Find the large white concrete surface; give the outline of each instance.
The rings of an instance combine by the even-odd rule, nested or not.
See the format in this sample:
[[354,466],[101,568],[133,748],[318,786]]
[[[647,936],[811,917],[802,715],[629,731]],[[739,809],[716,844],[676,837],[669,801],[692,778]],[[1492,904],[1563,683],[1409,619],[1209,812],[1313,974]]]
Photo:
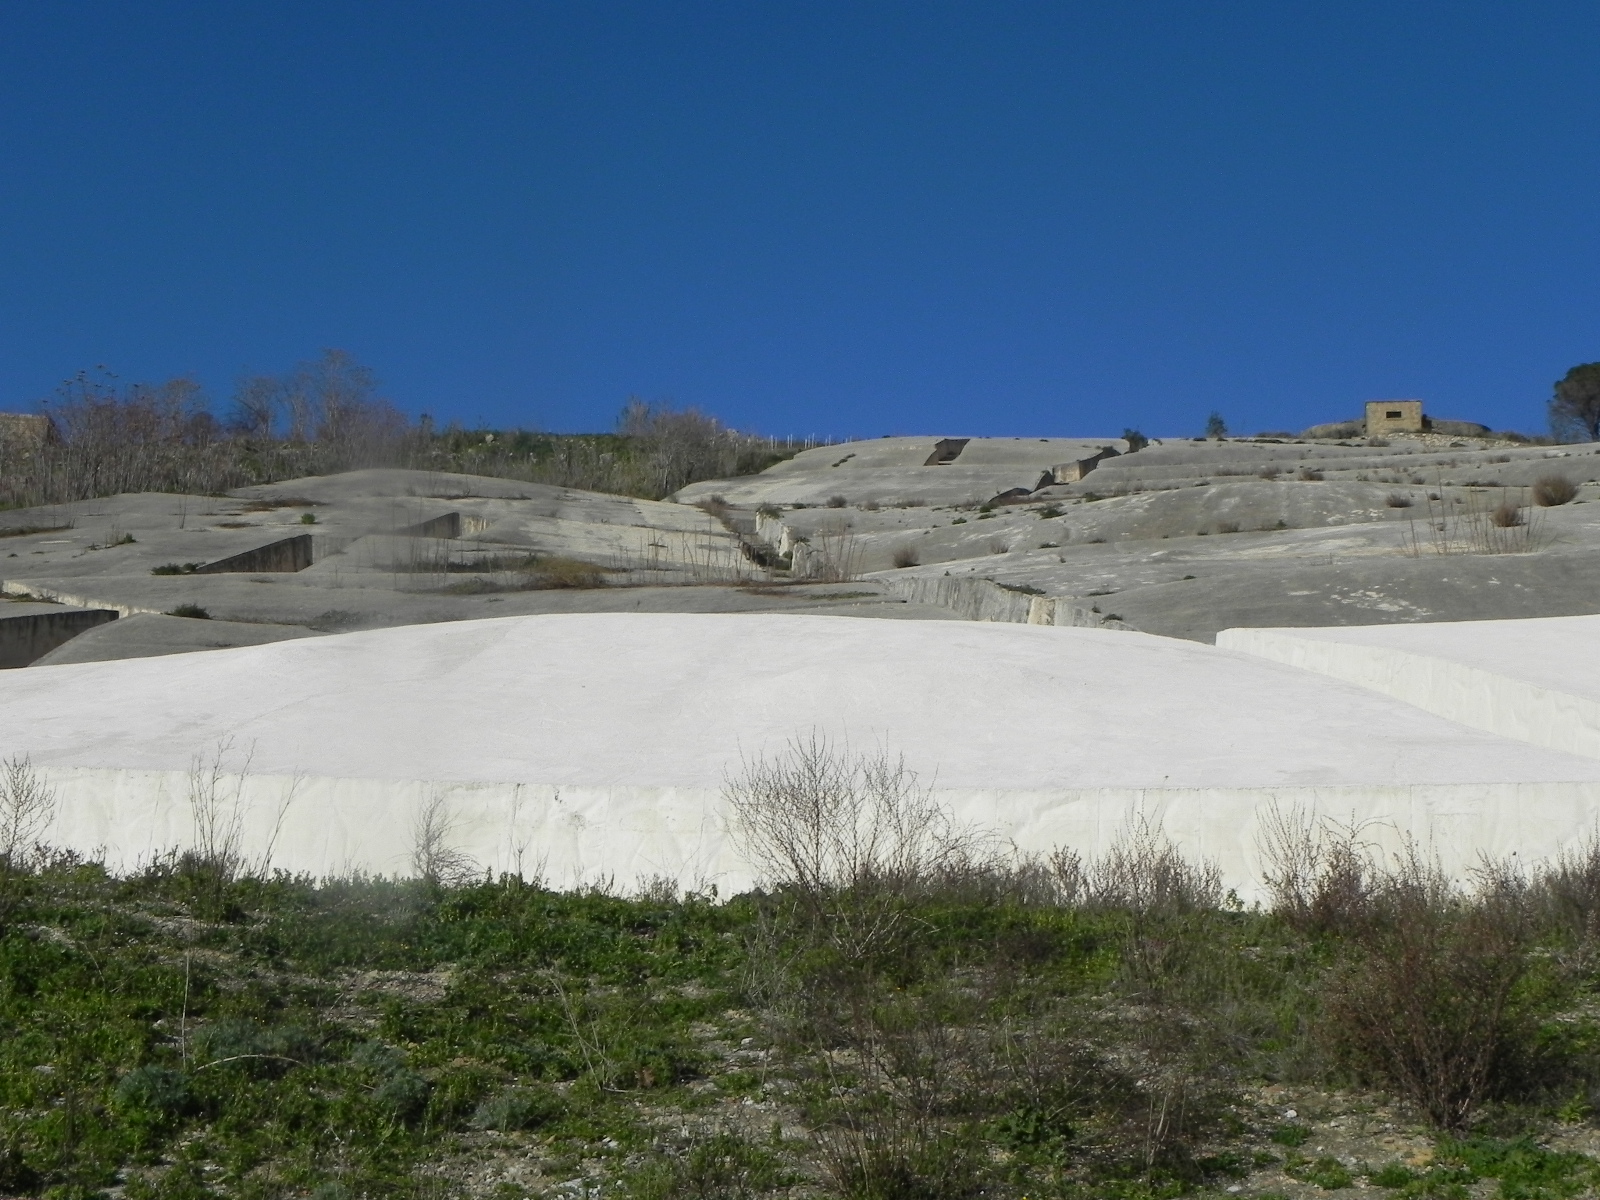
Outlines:
[[557,885],[606,874],[625,884],[651,874],[738,889],[751,880],[725,830],[719,790],[744,757],[770,755],[809,732],[902,754],[961,819],[1034,852],[1069,843],[1093,854],[1142,812],[1193,853],[1214,857],[1241,895],[1255,892],[1257,823],[1271,806],[1309,808],[1341,821],[1369,822],[1379,843],[1409,833],[1435,845],[1447,864],[1471,864],[1479,852],[1551,855],[1591,833],[1600,804],[1600,761],[1478,732],[1352,684],[1211,646],[1133,633],[991,624],[896,622],[776,615],[609,614],[524,617],[389,629],[184,656],[39,668],[0,676],[0,756],[28,755],[60,790],[63,805],[51,839],[127,865],[194,838],[191,762],[224,753],[223,808],[239,817],[247,851],[299,872],[408,871],[415,819],[437,797],[455,821],[450,839],[487,869],[539,871]]
[[1600,615],[1532,619],[1299,629],[1226,629],[1217,635],[1217,645],[1367,687],[1471,727],[1555,749],[1600,758]]

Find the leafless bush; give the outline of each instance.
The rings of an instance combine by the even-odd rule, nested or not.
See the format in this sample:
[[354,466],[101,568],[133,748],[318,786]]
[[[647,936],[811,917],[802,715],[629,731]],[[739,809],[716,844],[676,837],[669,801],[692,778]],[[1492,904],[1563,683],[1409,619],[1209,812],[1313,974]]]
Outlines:
[[1543,545],[1541,522],[1536,510],[1530,511],[1516,498],[1491,500],[1480,492],[1472,491],[1453,500],[1445,494],[1442,488],[1428,494],[1423,533],[1419,535],[1416,521],[1412,520],[1409,550],[1413,556],[1419,556],[1425,544],[1438,554],[1492,554],[1533,552]]
[[55,791],[41,780],[26,757],[12,757],[0,763],[0,932],[8,923],[26,888],[25,876],[48,861],[50,852],[43,841],[58,811]]
[[657,496],[669,495],[696,480],[728,477],[755,473],[779,457],[770,441],[730,430],[714,417],[692,408],[679,411],[633,398],[624,409],[618,421],[618,432],[633,440],[638,450],[636,459],[646,475],[644,491]]
[[57,794],[38,776],[27,757],[12,757],[0,763],[0,873],[27,870],[33,865],[42,849],[43,839],[54,819],[57,809]]
[[909,545],[898,547],[894,552],[892,561],[895,568],[903,569],[920,565],[920,557],[916,548]]
[[793,562],[796,575],[822,582],[845,582],[856,578],[859,572],[860,541],[845,523],[837,523],[816,531],[811,540],[798,544]]
[[1529,905],[1542,927],[1565,932],[1586,946],[1593,947],[1600,942],[1600,838],[1592,835],[1576,848],[1563,852],[1535,874],[1528,891]]
[[744,760],[739,773],[726,779],[723,792],[730,811],[732,829],[748,861],[769,883],[794,889],[803,896],[822,897],[842,892],[908,894],[981,857],[981,841],[973,831],[959,827],[902,759],[885,753],[857,754],[815,733],[790,742],[785,752],[772,758]]
[[1535,482],[1532,489],[1533,500],[1539,507],[1552,507],[1566,504],[1576,497],[1579,486],[1566,476],[1552,473],[1540,476]]
[[1465,893],[1411,844],[1374,880],[1369,921],[1350,936],[1340,965],[1330,984],[1326,1006],[1329,1031],[1336,1046],[1356,1067],[1397,1088],[1441,1128],[1463,1128],[1479,1106],[1522,1074],[1529,1051],[1527,1032],[1513,998],[1529,967],[1530,930],[1518,887],[1507,888],[1505,873],[1489,873],[1474,894]]
[[714,494],[701,502],[697,505],[710,516],[719,521],[724,521],[731,511],[731,507],[723,496],[719,494]]
[[1374,859],[1372,847],[1361,840],[1362,828],[1318,819],[1305,808],[1282,809],[1275,805],[1264,814],[1258,845],[1273,911],[1300,929],[1328,931],[1349,930],[1365,919],[1369,909]]
[[1521,506],[1511,501],[1504,501],[1493,509],[1490,518],[1495,527],[1502,529],[1513,529],[1521,526],[1526,523]]
[[0,443],[0,503],[38,506],[121,492],[160,491],[187,494],[211,494],[261,482],[363,466],[398,464],[415,438],[398,410],[375,396],[372,374],[341,351],[330,351],[284,377],[257,377],[240,383],[230,424],[216,420],[197,382],[182,377],[158,385],[124,384],[110,375],[79,374],[42,405],[56,435],[38,444]]
[[827,500],[827,507],[834,508],[843,508],[848,506],[848,499],[842,495],[837,494],[830,496]]
[[1104,909],[1121,909],[1140,914],[1206,911],[1220,906],[1223,896],[1220,868],[1206,859],[1192,863],[1166,835],[1159,823],[1151,823],[1144,814],[1136,814],[1103,856],[1084,864],[1073,851],[1057,851],[1052,862],[1064,894],[1076,893],[1081,904]]
[[429,884],[445,887],[459,886],[475,876],[479,867],[471,857],[452,843],[460,824],[445,795],[435,792],[423,803],[413,819],[411,833],[411,865],[414,874]]
[[1386,499],[1386,506],[1392,508],[1408,508],[1412,506],[1413,502],[1410,496],[1404,493],[1394,492],[1390,492]]
[[225,884],[237,879],[244,865],[242,792],[249,772],[249,755],[245,760],[242,770],[236,774],[224,771],[224,759],[232,745],[223,741],[208,761],[200,755],[192,759],[188,777],[188,794],[193,832],[191,850],[184,856],[189,865]]

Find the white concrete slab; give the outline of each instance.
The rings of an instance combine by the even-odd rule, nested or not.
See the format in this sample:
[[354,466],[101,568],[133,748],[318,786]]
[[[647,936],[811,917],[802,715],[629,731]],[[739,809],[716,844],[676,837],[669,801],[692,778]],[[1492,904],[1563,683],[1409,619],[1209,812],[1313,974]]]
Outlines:
[[1232,629],[1219,632],[1216,645],[1367,687],[1473,728],[1572,753],[1600,757],[1600,615],[1529,619],[1301,629]]
[[63,790],[56,840],[127,863],[192,838],[191,763],[226,746],[227,791],[251,851],[295,871],[406,870],[413,821],[430,797],[443,797],[456,818],[459,844],[489,869],[540,869],[558,884],[606,873],[625,883],[647,873],[742,887],[751,879],[723,829],[719,787],[745,756],[771,754],[814,730],[861,748],[887,746],[930,780],[958,817],[1036,852],[1061,844],[1102,849],[1136,812],[1159,820],[1193,852],[1215,857],[1241,895],[1254,893],[1256,821],[1271,805],[1297,805],[1436,841],[1447,862],[1471,863],[1479,851],[1548,855],[1582,838],[1600,811],[1600,761],[1482,734],[1354,685],[1204,645],[1138,634],[1025,626],[758,615],[616,614],[524,617],[382,630],[186,656],[41,668],[0,677],[0,755],[28,754]]

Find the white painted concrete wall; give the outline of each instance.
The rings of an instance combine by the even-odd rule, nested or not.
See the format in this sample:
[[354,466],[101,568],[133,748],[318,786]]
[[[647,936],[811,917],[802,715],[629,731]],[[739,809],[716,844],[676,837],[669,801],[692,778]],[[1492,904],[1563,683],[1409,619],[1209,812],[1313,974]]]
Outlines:
[[456,819],[449,841],[489,871],[517,870],[561,884],[609,876],[623,887],[655,874],[736,891],[751,880],[726,832],[720,786],[748,757],[773,755],[812,730],[859,747],[901,753],[961,821],[1034,853],[1065,845],[1096,854],[1143,813],[1191,854],[1213,857],[1241,896],[1255,896],[1257,827],[1272,806],[1304,808],[1345,824],[1366,824],[1380,846],[1410,834],[1459,869],[1483,853],[1546,857],[1593,833],[1600,808],[1600,760],[1471,729],[1367,688],[1229,650],[1136,633],[977,622],[900,622],[776,615],[615,614],[525,617],[390,629],[168,658],[36,668],[0,677],[0,757],[27,755],[61,793],[53,841],[127,867],[195,839],[190,764],[220,759],[226,815],[237,814],[243,852],[291,871],[408,873],[418,813],[438,796]]
[[1585,616],[1531,620],[1320,629],[1232,629],[1219,632],[1216,645],[1363,686],[1472,728],[1574,754],[1600,758],[1600,619]]
[[[513,873],[561,887],[607,881],[627,891],[652,878],[670,877],[683,886],[732,896],[755,880],[729,830],[720,790],[688,788],[615,788],[229,775],[217,792],[223,828],[238,828],[241,846],[252,864],[325,877],[358,872],[410,876],[418,820],[428,804],[439,798],[450,828],[445,842],[489,874]],[[1600,783],[1527,783],[1440,786],[1227,788],[1101,788],[1030,791],[939,789],[936,795],[958,821],[989,836],[996,845],[1039,855],[1067,845],[1088,856],[1103,853],[1138,820],[1158,827],[1190,856],[1209,858],[1220,866],[1225,883],[1247,903],[1262,899],[1261,825],[1273,812],[1310,814],[1361,831],[1361,839],[1382,854],[1397,850],[1409,835],[1451,871],[1466,872],[1485,854],[1536,861],[1576,847],[1595,835]],[[113,870],[132,870],[168,851],[196,845],[196,804],[189,774],[177,772],[53,769],[42,773],[58,794],[58,816],[47,837],[53,844],[101,855]]]

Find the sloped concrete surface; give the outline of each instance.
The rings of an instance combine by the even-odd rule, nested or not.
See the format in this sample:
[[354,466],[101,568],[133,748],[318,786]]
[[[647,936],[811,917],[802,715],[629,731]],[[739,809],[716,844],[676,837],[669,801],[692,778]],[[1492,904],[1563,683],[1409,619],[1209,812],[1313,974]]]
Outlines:
[[35,667],[136,658],[258,645],[314,635],[309,630],[295,626],[194,619],[150,614],[139,614],[88,630],[61,645],[30,664]]
[[1363,686],[1471,727],[1550,748],[1600,758],[1600,615],[1557,618],[1311,629],[1229,629],[1218,633],[1216,645]]
[[529,617],[383,630],[185,656],[43,668],[11,674],[0,697],[0,755],[28,754],[63,793],[55,840],[128,862],[191,840],[196,802],[190,764],[220,754],[228,781],[221,801],[237,814],[249,851],[295,871],[404,870],[420,810],[435,798],[451,813],[452,837],[487,869],[536,869],[555,881],[660,874],[732,888],[751,879],[725,829],[719,788],[745,757],[772,754],[812,730],[858,748],[887,747],[930,780],[958,817],[1035,852],[1060,844],[1102,849],[1135,813],[1160,822],[1192,852],[1214,856],[1243,895],[1254,887],[1258,821],[1274,806],[1301,806],[1434,840],[1447,862],[1470,863],[1479,851],[1551,854],[1584,836],[1600,798],[1600,761],[1471,730],[1365,688],[1221,648],[1133,633],[956,622],[886,622],[820,617],[639,614]]
[[1032,491],[1052,467],[1089,458],[1109,448],[1122,452],[1127,443],[1115,438],[971,438],[952,462],[928,465],[939,437],[886,437],[806,450],[752,477],[691,484],[674,498],[689,505],[719,494],[729,503],[753,507],[763,504],[823,504],[836,495],[854,504],[904,502],[978,504],[1014,487]]

